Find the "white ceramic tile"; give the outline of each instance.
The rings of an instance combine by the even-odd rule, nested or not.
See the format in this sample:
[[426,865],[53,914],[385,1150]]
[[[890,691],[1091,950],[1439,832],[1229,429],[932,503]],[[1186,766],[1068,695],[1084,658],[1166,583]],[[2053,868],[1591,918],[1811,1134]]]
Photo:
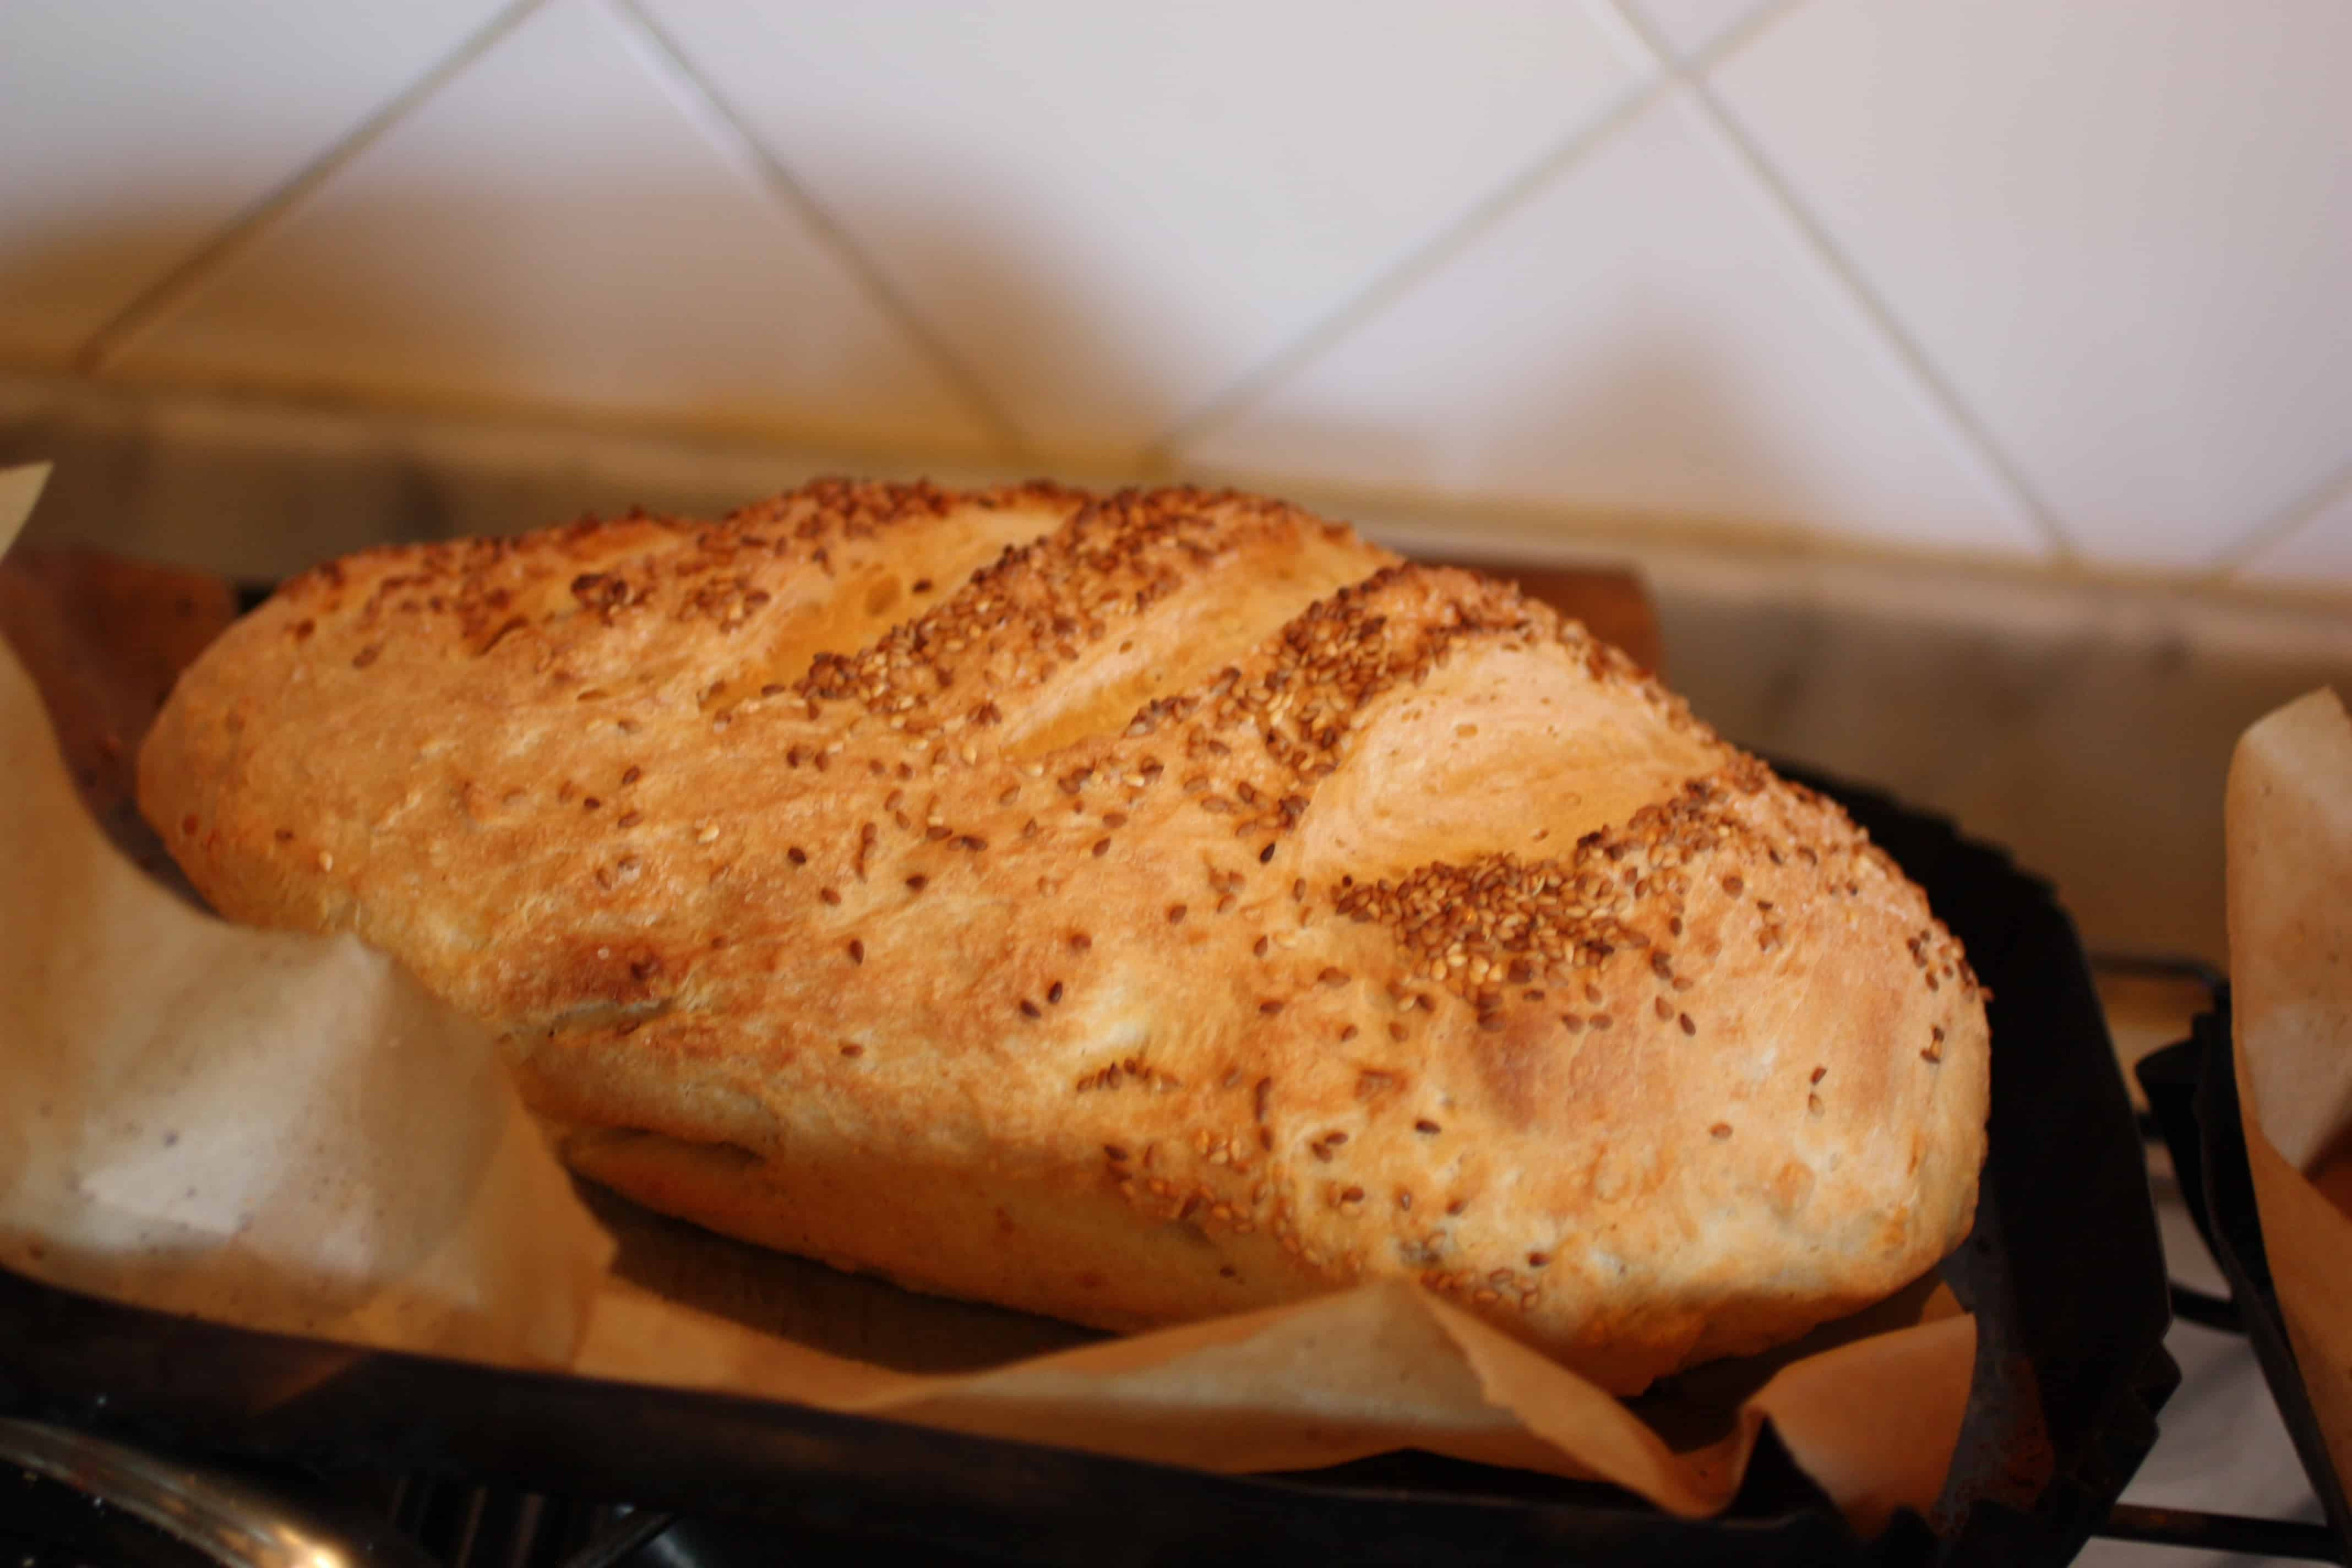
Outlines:
[[62,362],[118,310],[242,210],[288,179],[447,55],[496,12],[496,0],[417,0],[403,5],[326,5],[292,0],[22,0],[0,7],[0,353],[20,361]]
[[1658,103],[1438,271],[1183,456],[1191,462],[1226,469],[1746,522],[1810,526],[1893,543],[2019,554],[2039,548],[2032,530],[2011,515],[1786,230],[1702,137],[1684,103]]
[[1331,0],[1219,0],[1178,7],[1043,1],[985,6],[898,3],[848,6],[747,6],[726,0],[647,0],[648,9],[965,361],[1028,437],[1045,447],[1120,452],[1157,437],[1591,120],[1629,79],[1615,49],[1579,8],[1551,0],[1507,0],[1468,8]]
[[961,401],[831,249],[725,154],[649,66],[639,37],[593,0],[555,0],[409,116],[209,281],[123,358],[123,374],[446,399],[524,402],[871,440],[968,447],[982,438]]
[[2345,482],[2318,511],[2287,534],[2270,542],[2242,565],[2237,574],[2247,581],[2296,587],[2352,588],[2352,482]]
[[1968,5],[1889,5],[1864,0],[1812,0],[1729,60],[1715,79],[1720,93],[1843,250],[2089,554],[2145,566],[2199,565],[2315,484],[2352,447],[2352,127],[2343,89],[2352,49],[2352,8],[2336,0],[2283,0],[2228,7],[2196,0],[1979,0]]
[[1686,58],[1705,49],[1754,13],[1763,8],[1771,0],[1626,0],[1631,6],[1644,16],[1676,54]]

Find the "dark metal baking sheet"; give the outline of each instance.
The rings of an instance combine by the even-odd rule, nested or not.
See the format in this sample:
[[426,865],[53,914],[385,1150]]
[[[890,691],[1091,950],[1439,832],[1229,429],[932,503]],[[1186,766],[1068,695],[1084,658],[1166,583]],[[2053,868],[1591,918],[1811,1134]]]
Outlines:
[[1769,1437],[1734,1507],[1714,1521],[1674,1520],[1619,1491],[1406,1453],[1300,1476],[1225,1477],[745,1399],[520,1373],[225,1328],[90,1299],[0,1271],[0,1408],[205,1452],[321,1467],[490,1478],[517,1487],[950,1549],[954,1557],[1082,1564],[1346,1557],[1358,1563],[2059,1563],[2074,1555],[2154,1441],[2155,1414],[2179,1377],[2163,1349],[2167,1287],[2137,1130],[2079,940],[2045,885],[1949,827],[1870,792],[1784,770],[1837,797],[1923,888],[1993,993],[1990,1147],[1974,1232],[1942,1273],[1979,1320],[1979,1343],[1970,1407],[1934,1529],[1907,1514],[1874,1542],[1859,1542]]

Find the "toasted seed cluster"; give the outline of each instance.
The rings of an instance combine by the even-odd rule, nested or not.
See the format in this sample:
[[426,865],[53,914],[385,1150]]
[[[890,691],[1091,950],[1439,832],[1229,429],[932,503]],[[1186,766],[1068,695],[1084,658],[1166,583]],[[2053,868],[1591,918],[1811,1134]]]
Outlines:
[[1034,689],[1123,625],[1131,625],[1241,535],[1285,524],[1297,516],[1290,508],[1253,498],[1179,489],[1120,494],[1082,507],[1061,530],[1031,544],[1009,549],[995,563],[978,572],[966,591],[894,628],[875,644],[856,653],[821,655],[793,690],[813,705],[848,701],[911,736],[998,722],[992,690]]

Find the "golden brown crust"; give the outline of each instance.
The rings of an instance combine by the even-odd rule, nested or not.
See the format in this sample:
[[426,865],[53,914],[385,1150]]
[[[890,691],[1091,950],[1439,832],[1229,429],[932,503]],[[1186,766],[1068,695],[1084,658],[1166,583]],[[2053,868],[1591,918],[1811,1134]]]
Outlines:
[[1727,746],[1621,657],[1501,584],[1399,563],[1330,524],[1256,499],[1176,490],[1093,499],[1045,485],[979,496],[834,483],[705,526],[640,519],[482,544],[373,552],[312,574],[242,623],[184,679],[142,760],[142,802],[202,890],[235,919],[362,934],[501,1031],[528,1095],[588,1174],[714,1227],[940,1289],[1120,1328],[1259,1305],[1376,1275],[1410,1274],[1622,1391],[1704,1356],[1759,1348],[1880,1296],[1927,1268],[1967,1231],[1982,1152],[1987,1038],[1979,989],[1921,897],[1837,810]]

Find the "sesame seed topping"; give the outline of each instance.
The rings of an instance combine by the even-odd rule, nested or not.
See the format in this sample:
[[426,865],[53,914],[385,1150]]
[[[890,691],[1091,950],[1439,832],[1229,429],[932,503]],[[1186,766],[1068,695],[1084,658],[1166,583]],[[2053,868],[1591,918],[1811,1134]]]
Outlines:
[[865,946],[860,939],[851,937],[846,945],[846,950],[851,960],[856,964],[863,964],[865,958]]

